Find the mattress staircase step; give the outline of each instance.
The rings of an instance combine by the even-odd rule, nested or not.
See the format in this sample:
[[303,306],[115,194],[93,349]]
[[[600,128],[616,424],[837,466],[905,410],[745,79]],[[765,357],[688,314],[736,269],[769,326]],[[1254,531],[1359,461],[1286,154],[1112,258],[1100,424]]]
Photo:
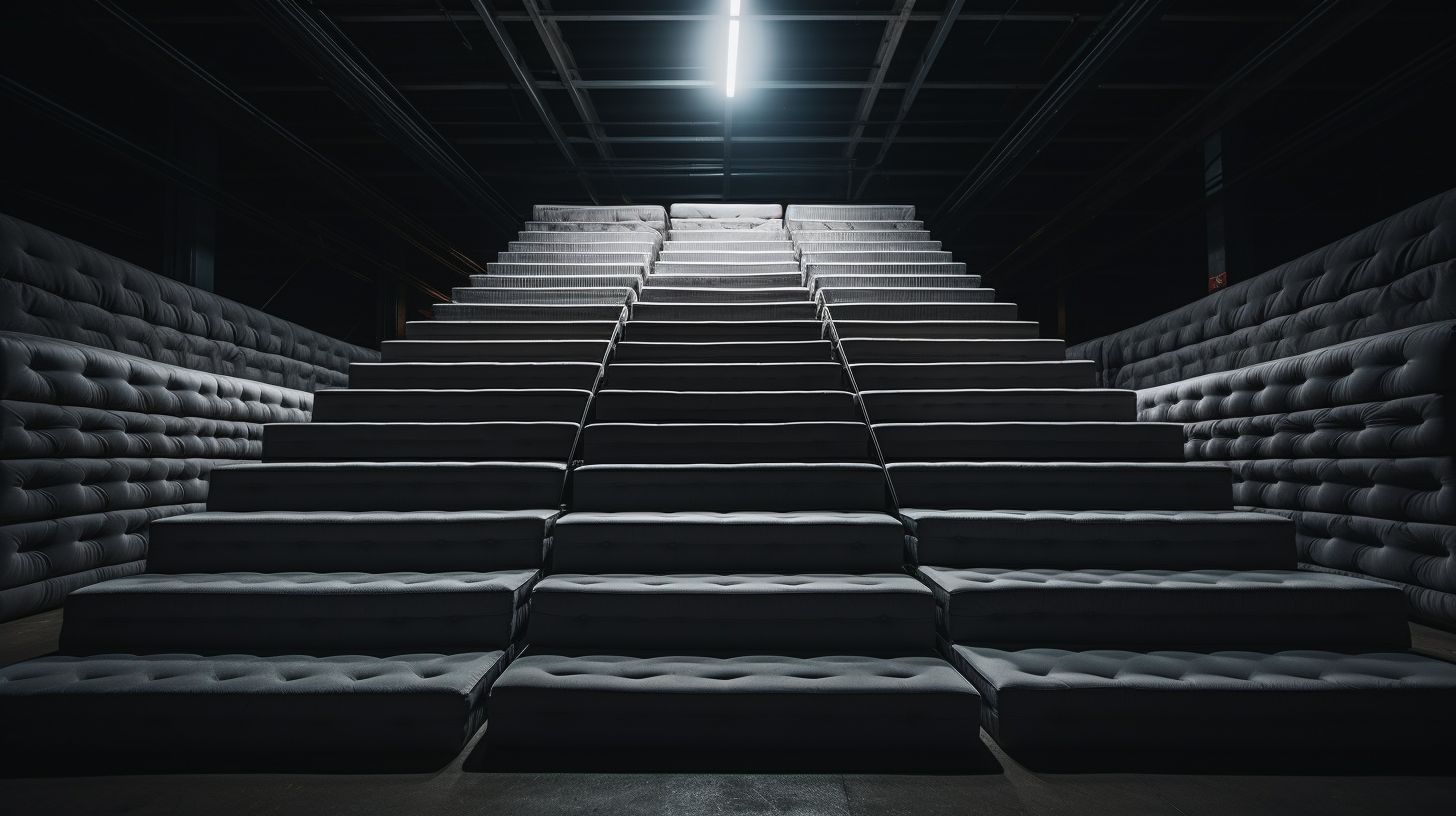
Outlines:
[[828,361],[833,358],[833,346],[826,340],[798,340],[792,341],[684,342],[624,341],[615,345],[613,362],[806,362]]
[[832,323],[840,339],[861,338],[930,339],[1036,339],[1039,335],[1039,325],[1036,321],[994,320],[857,320],[837,317],[842,307],[831,309]]
[[582,455],[586,463],[671,463],[868,462],[874,458],[867,425],[857,422],[686,423],[657,424],[596,422],[583,430]]
[[601,363],[612,345],[609,339],[559,339],[533,338],[516,340],[394,340],[381,343],[382,361],[386,363],[403,362],[551,362],[574,361]]
[[850,363],[941,362],[1040,362],[1065,360],[1065,342],[1059,339],[913,339],[891,338],[846,338],[841,334],[840,347]]
[[670,229],[667,235],[668,241],[672,243],[680,242],[684,243],[707,242],[726,244],[746,244],[767,241],[781,242],[789,240],[789,235],[785,230],[762,229],[739,229],[735,230],[713,229]]
[[546,546],[559,511],[555,509],[390,512],[272,511],[240,512],[205,511],[163,518],[149,525],[148,570],[153,573],[262,572],[458,572],[541,568]]
[[961,302],[841,302],[830,303],[829,313],[836,322],[845,320],[884,321],[898,322],[903,321],[1015,321],[1018,315],[1018,307],[1015,303],[1000,302],[965,303]]
[[686,241],[680,240],[668,240],[662,246],[662,253],[672,252],[677,253],[722,252],[738,254],[743,253],[784,252],[793,253],[795,249],[794,244],[786,238],[775,239],[765,238],[746,240],[741,238],[716,241],[706,239]]
[[340,654],[457,653],[509,648],[521,631],[528,597],[539,573],[533,569],[482,572],[313,573],[309,572],[255,573],[144,574],[105,581],[76,591],[69,596],[60,642],[63,653]]
[[667,391],[602,389],[593,403],[596,422],[695,423],[715,422],[726,423],[781,422],[862,422],[862,415],[852,393],[840,390],[797,391]]
[[689,511],[793,511],[806,510],[859,511],[884,509],[886,499],[883,467],[864,463],[796,464],[588,464],[572,470],[568,505],[572,510],[609,512],[653,510],[666,512]]
[[1431,767],[1433,758],[1446,754],[1448,733],[1456,724],[1456,710],[1448,704],[1456,688],[1456,664],[1402,652],[1354,654],[1306,649],[1282,651],[1156,651],[1033,649],[1007,650],[969,643],[952,648],[950,655],[983,696],[982,724],[992,737],[1019,760],[1050,769],[1145,770],[1155,768],[1203,773],[1213,770],[1336,772],[1344,770],[1358,773]]
[[264,428],[262,460],[266,462],[311,462],[494,461],[566,462],[581,426],[576,421],[416,422],[388,421],[384,422],[335,422],[271,423]]
[[382,363],[353,363],[350,367],[350,384],[355,387],[373,389],[591,389],[604,369],[599,362],[563,361],[559,362]]
[[1297,564],[1292,521],[1266,513],[1229,511],[1107,511],[939,510],[900,508],[909,534],[908,543],[916,563],[941,567],[1079,570],[1094,568],[1125,570],[1164,569],[1293,570]]
[[841,303],[862,303],[883,304],[906,303],[929,304],[949,303],[954,304],[974,304],[993,303],[996,298],[995,289],[960,287],[904,287],[896,286],[866,287],[822,286],[816,289],[814,296],[820,302],[830,306]]
[[618,321],[625,313],[625,302],[620,303],[580,305],[451,303],[434,304],[432,311],[435,319],[445,321],[542,322]]
[[819,272],[805,277],[805,282],[812,288],[891,288],[904,287],[917,288],[921,287],[936,288],[980,288],[982,276],[969,274],[897,273],[871,274],[844,274],[836,272]]
[[559,506],[567,466],[557,462],[451,462],[354,462],[247,463],[218,466],[211,471],[208,500],[209,510],[236,511],[316,510],[357,511],[388,510],[402,511],[423,510],[528,509]]
[[328,389],[314,393],[313,421],[318,422],[467,422],[512,421],[581,422],[593,393],[587,389],[533,389]]
[[942,636],[950,642],[1017,648],[1024,647],[1205,650],[1222,649],[1274,650],[1304,648],[1351,652],[1407,649],[1410,643],[1402,593],[1392,586],[1348,576],[1290,570],[1077,570],[992,568],[958,569],[924,566],[917,571],[937,595]]
[[585,246],[630,243],[649,243],[653,246],[661,245],[662,235],[656,231],[642,231],[605,233],[576,232],[553,230],[526,229],[517,233],[517,243],[539,243],[581,245]]
[[725,290],[769,288],[801,287],[804,283],[802,274],[796,271],[786,272],[715,273],[681,273],[667,274],[657,271],[648,279],[651,286],[663,286],[697,288],[715,288]]
[[805,272],[811,279],[823,275],[887,275],[975,277],[966,275],[966,263],[946,260],[926,261],[903,261],[881,260],[876,261],[832,260],[818,260],[824,254],[811,254],[800,258]]
[[702,303],[638,302],[631,306],[631,317],[635,320],[732,321],[759,321],[812,320],[817,318],[817,306],[812,302],[806,299],[781,302],[726,302]]
[[645,268],[652,258],[652,249],[649,244],[633,250],[619,251],[619,247],[605,247],[601,245],[592,245],[591,251],[557,251],[553,249],[540,249],[502,252],[497,255],[497,262],[506,264],[605,264],[617,266],[638,265]]
[[922,462],[888,464],[886,469],[902,507],[962,509],[1146,510],[1231,510],[1231,471],[1221,463],[1071,462]]
[[906,249],[848,248],[841,245],[831,250],[822,250],[801,248],[800,257],[806,265],[821,263],[828,264],[861,263],[879,264],[884,263],[897,264],[916,263],[952,263],[953,253],[936,249]]
[[633,320],[623,325],[621,339],[625,341],[668,342],[785,341],[817,340],[821,338],[823,323],[814,319],[795,320],[770,320],[736,321]]
[[581,288],[589,289],[622,287],[640,289],[645,277],[644,272],[633,274],[495,274],[470,276],[470,288],[538,289]]
[[496,649],[454,654],[407,653],[393,656],[342,655],[321,657],[298,655],[105,654],[90,656],[48,656],[0,669],[0,751],[11,758],[9,767],[55,773],[58,761],[75,771],[115,773],[121,770],[331,770],[355,773],[366,770],[431,770],[453,759],[484,722],[488,690],[506,664],[506,651]]
[[575,255],[616,254],[652,257],[657,251],[659,243],[652,240],[630,240],[628,236],[623,236],[620,240],[585,243],[569,243],[549,241],[509,241],[506,251],[512,253],[541,253]]
[[1097,372],[1096,364],[1090,361],[1069,360],[991,362],[941,362],[857,363],[851,360],[850,370],[860,388],[867,390],[919,390],[936,388],[959,389],[1038,388],[1090,388],[1094,386]]
[[455,287],[452,291],[452,299],[457,304],[551,306],[627,304],[636,298],[637,291],[634,287],[620,286],[603,286],[599,287],[566,287],[515,289],[484,287]]
[[809,290],[802,286],[767,288],[731,288],[678,286],[665,284],[661,279],[651,279],[638,298],[638,303],[689,303],[696,304],[783,303],[802,300],[807,304],[810,300]]
[[812,390],[839,390],[844,384],[843,367],[837,363],[824,362],[721,363],[612,363],[607,368],[602,388],[611,389],[629,389],[697,391]]
[[1148,462],[1184,462],[1183,427],[1180,423],[1059,421],[1051,422],[1004,422],[944,422],[880,423],[873,426],[886,462],[913,461],[1093,461],[1124,460]]
[[746,258],[715,261],[678,261],[660,258],[653,264],[652,276],[698,275],[768,274],[772,273],[800,275],[801,271],[799,263],[791,258],[780,260],[757,260]]
[[558,572],[538,583],[533,591],[528,637],[533,649],[545,651],[590,649],[612,654],[639,652],[834,655],[848,652],[889,656],[930,655],[934,652],[933,622],[937,610],[928,587],[903,572],[864,574],[812,573],[792,575],[764,574],[567,574]]
[[[516,661],[491,689],[492,719],[481,742],[491,753],[491,764],[521,763],[528,768],[560,768],[577,756],[586,770],[615,760],[627,768],[781,770],[805,771],[902,768],[919,771],[943,768],[963,771],[973,762],[989,767],[976,736],[979,701],[971,685],[944,661],[931,657],[813,656],[695,656],[569,655],[532,653]],[[540,727],[548,717],[554,727]]]
[[1137,416],[1136,392],[1130,390],[1089,388],[1081,389],[1055,388],[980,388],[964,389],[862,390],[859,396],[871,421],[879,423],[935,422],[990,422],[1133,421]]
[[793,240],[800,245],[817,245],[821,244],[835,246],[849,245],[849,249],[862,242],[891,242],[912,241],[919,242],[932,240],[930,232],[925,230],[905,229],[819,230],[793,230]]
[[590,339],[611,339],[619,324],[616,319],[607,320],[559,321],[410,321],[406,323],[406,340],[508,340],[531,339],[575,340]]
[[941,242],[934,240],[901,240],[887,239],[875,241],[818,241],[801,238],[796,241],[796,248],[801,257],[814,254],[849,252],[933,252],[941,251]]
[[748,251],[716,250],[698,250],[695,243],[684,245],[670,245],[657,256],[658,265],[676,263],[721,263],[725,262],[742,263],[789,263],[797,266],[795,253],[791,245],[785,245],[780,249],[760,249]]
[[[478,279],[494,279],[511,276],[538,277],[548,281],[555,278],[565,281],[581,277],[609,277],[633,279],[640,279],[646,266],[636,257],[627,262],[608,263],[588,261],[584,258],[569,261],[533,263],[525,262],[490,262],[486,264],[487,271],[486,275],[470,275],[473,286]],[[563,282],[555,285],[560,286],[570,285]]]
[[561,573],[631,573],[652,574],[740,572],[790,574],[828,570],[843,573],[892,573],[904,569],[904,528],[896,518],[878,512],[802,512],[620,512],[616,513],[576,512],[563,516],[552,529],[552,570]]

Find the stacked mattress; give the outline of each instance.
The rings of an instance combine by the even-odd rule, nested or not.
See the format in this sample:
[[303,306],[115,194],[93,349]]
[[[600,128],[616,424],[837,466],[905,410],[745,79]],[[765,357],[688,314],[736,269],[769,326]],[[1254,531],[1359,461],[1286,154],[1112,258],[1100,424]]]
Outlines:
[[0,744],[9,756],[81,766],[413,768],[442,765],[480,729],[490,686],[520,646],[532,588],[540,578],[573,447],[624,311],[634,302],[666,229],[662,208],[584,213],[546,207],[502,258],[436,308],[436,321],[408,324],[406,339],[385,342],[381,362],[352,364],[349,388],[317,392],[312,422],[268,424],[260,463],[215,468],[207,510],[153,523],[148,573],[93,585],[68,598],[60,654],[0,669]]
[[601,765],[950,770],[977,768],[981,727],[1016,757],[1098,765],[1115,756],[1237,756],[1268,769],[1295,757],[1436,755],[1455,720],[1456,666],[1412,654],[1400,590],[1350,576],[1297,571],[1290,521],[1233,509],[1227,468],[1183,461],[1180,425],[1136,421],[1133,392],[1096,386],[1093,366],[1066,355],[938,246],[910,207],[723,205],[537,209],[516,243],[373,362],[353,364],[349,388],[318,392],[313,422],[268,425],[261,462],[216,469],[207,511],[156,522],[147,574],[100,583],[70,596],[60,654],[0,670],[0,748],[40,763],[131,765],[410,767],[442,764],[480,731],[484,767]]
[[1230,474],[1221,464],[1183,462],[1183,430],[1177,423],[1137,422],[1135,392],[1096,387],[1095,365],[1066,358],[1061,341],[1037,339],[1037,329],[930,242],[912,208],[790,207],[787,218],[805,276],[864,407],[907,529],[914,572],[935,594],[941,648],[982,694],[982,725],[1003,747],[1020,758],[1092,767],[1119,755],[1140,760],[1231,754],[1258,767],[1279,767],[1296,755],[1428,753],[1438,750],[1456,683],[1456,666],[1410,654],[1401,593],[1386,585],[1341,575],[1296,571],[1293,528],[1283,517],[1233,511]]
[[683,761],[683,749],[713,766],[774,765],[843,767],[960,762],[976,747],[979,701],[970,684],[934,651],[934,605],[929,588],[903,570],[903,527],[887,510],[884,475],[841,362],[823,331],[777,205],[673,206],[670,233],[621,331],[582,437],[581,465],[573,471],[566,512],[554,527],[551,573],[533,590],[528,654],[514,662],[494,685],[485,744],[498,756],[553,765],[578,752],[626,752],[654,763]]

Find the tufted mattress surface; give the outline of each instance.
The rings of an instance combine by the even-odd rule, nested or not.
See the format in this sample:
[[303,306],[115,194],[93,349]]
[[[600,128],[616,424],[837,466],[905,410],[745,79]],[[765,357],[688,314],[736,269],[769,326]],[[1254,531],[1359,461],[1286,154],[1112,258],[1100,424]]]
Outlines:
[[334,572],[351,569],[372,572],[442,572],[541,567],[556,511],[552,509],[504,511],[372,511],[350,512],[312,511],[199,512],[172,517],[151,525],[147,567],[152,573],[255,572]]
[[311,401],[310,394],[250,380],[193,370],[63,340],[0,331],[0,470],[5,475],[0,497],[0,621],[58,606],[68,591],[95,581],[140,571],[146,552],[146,525],[153,520],[198,509],[207,496],[209,474],[216,465],[260,457],[263,423],[307,420]]
[[1456,317],[1456,191],[1450,190],[1356,233],[1256,277],[1134,327],[1068,349],[1071,356],[1099,360],[1104,385],[1144,389],[1215,372],[1232,370],[1398,329]]
[[600,648],[604,645],[625,650],[701,650],[709,652],[781,651],[822,654],[851,650],[920,654],[931,650],[934,608],[929,589],[905,574],[811,574],[789,575],[718,574],[637,575],[633,574],[554,574],[537,585],[532,594],[532,621],[528,639],[537,648]]
[[1068,651],[1044,648],[1010,651],[978,646],[956,646],[951,657],[982,694],[984,727],[1008,750],[1098,749],[1177,750],[1187,745],[1191,733],[1199,744],[1212,749],[1276,752],[1290,749],[1334,751],[1378,745],[1390,752],[1444,751],[1456,713],[1448,703],[1456,687],[1456,665],[1409,653],[1343,654],[1325,651],[1222,651],[1204,654],[1186,652]]
[[568,505],[574,511],[721,511],[744,510],[785,511],[808,509],[838,511],[853,511],[886,506],[884,468],[866,463],[810,464],[788,463],[784,464],[651,464],[605,464],[581,466],[572,471]]
[[315,653],[388,653],[413,644],[418,648],[446,652],[508,647],[516,636],[529,592],[538,575],[536,569],[492,572],[401,573],[264,573],[146,574],[112,580],[76,591],[68,600],[61,640],[62,649],[69,653],[186,651],[190,652]]
[[762,750],[768,732],[779,750],[883,756],[901,752],[920,754],[962,750],[976,742],[979,701],[972,686],[943,660],[927,657],[884,658],[835,656],[797,658],[777,656],[709,657],[633,657],[594,655],[575,657],[533,653],[516,661],[492,688],[493,715],[484,739],[497,748],[592,749],[606,747],[636,749],[678,749],[690,743],[729,751],[747,748]]
[[1191,459],[1225,461],[1233,468],[1236,502],[1285,515],[1296,522],[1301,561],[1313,568],[1371,575],[1404,588],[1415,617],[1449,627],[1456,619],[1456,473],[1452,470],[1453,430],[1451,384],[1456,381],[1456,321],[1443,321],[1354,340],[1278,360],[1139,391],[1140,417],[1185,422],[1185,454]]
[[1408,648],[1409,638],[1402,596],[1392,588],[1379,583],[1337,575],[1281,570],[1081,570],[920,567],[916,573],[930,585],[941,608],[942,633],[953,641],[972,644],[1047,645],[1128,648],[1287,648],[1298,646],[1348,651]]
[[619,513],[575,512],[563,516],[554,528],[552,554],[554,570],[567,573],[597,573],[625,570],[644,573],[727,572],[738,570],[787,574],[827,569],[848,573],[897,572],[903,565],[903,528],[897,520],[885,513],[800,511],[796,512],[623,512]]
[[932,566],[1078,569],[1094,567],[1121,569],[1294,569],[1296,552],[1291,544],[1292,526],[1287,520],[1262,513],[1227,511],[1096,511],[934,510],[902,508],[900,514],[907,524],[916,562]]
[[306,391],[347,382],[345,372],[350,362],[377,359],[377,352],[349,344],[215,295],[157,275],[20,220],[0,214],[0,322],[6,329],[73,341],[190,369]]
[[886,466],[901,506],[923,508],[1111,510],[1160,510],[1164,509],[1213,510],[1231,509],[1228,469],[1221,465],[1207,463],[1076,462],[900,462]]
[[559,506],[566,467],[562,462],[473,461],[469,462],[436,462],[346,462],[248,463],[219,468],[214,474],[209,509],[232,511],[273,510],[326,510],[353,511],[386,510],[471,510],[483,507],[502,509],[524,509]]
[[332,657],[164,654],[106,654],[81,658],[52,655],[0,670],[0,716],[8,725],[0,733],[0,752],[13,758],[29,757],[39,763],[63,756],[69,761],[94,759],[112,770],[152,759],[173,767],[185,761],[252,767],[342,755],[353,765],[383,756],[397,761],[443,760],[455,754],[484,720],[487,689],[506,663],[502,650],[453,654],[405,654],[383,657],[344,655]]

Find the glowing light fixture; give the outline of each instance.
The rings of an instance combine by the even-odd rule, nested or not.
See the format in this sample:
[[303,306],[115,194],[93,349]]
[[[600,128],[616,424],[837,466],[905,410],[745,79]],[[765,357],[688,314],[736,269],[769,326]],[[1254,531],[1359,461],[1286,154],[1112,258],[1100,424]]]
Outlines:
[[729,18],[726,79],[726,96],[731,99],[735,96],[741,9],[741,0],[729,0]]

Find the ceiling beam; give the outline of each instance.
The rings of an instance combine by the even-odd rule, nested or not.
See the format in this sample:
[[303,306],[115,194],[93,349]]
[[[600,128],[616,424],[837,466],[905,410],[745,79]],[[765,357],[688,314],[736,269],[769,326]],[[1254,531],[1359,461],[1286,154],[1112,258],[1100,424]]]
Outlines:
[[898,133],[927,77],[964,5],[964,0],[947,0],[945,7],[913,72],[910,83],[904,91],[895,119],[889,127],[875,159],[864,175],[851,199],[858,200],[864,192],[877,169],[882,165]]
[[1145,32],[1165,4],[1165,0],[1124,0],[1094,30],[1083,44],[1067,61],[1048,84],[1016,118],[997,141],[935,211],[938,218],[952,217],[963,209],[974,211],[1002,190],[1052,141],[1075,112],[1085,92],[1127,46]]
[[294,0],[250,0],[250,5],[267,28],[331,87],[343,100],[360,113],[425,171],[453,190],[465,202],[494,221],[507,233],[518,223],[513,208],[391,83],[326,15],[300,5]]
[[1083,227],[1201,141],[1208,134],[1221,127],[1388,5],[1390,0],[1324,0],[1236,70],[1206,96],[1172,116],[1153,135],[1096,175],[1083,189],[988,270],[995,273],[1022,270],[1079,231]]
[[915,4],[915,0],[896,0],[891,12],[897,16],[887,21],[872,65],[868,84],[863,90],[856,110],[855,119],[844,153],[847,158],[854,157],[865,129],[865,122],[869,120],[904,31]]
[[612,151],[605,139],[605,132],[586,88],[581,86],[581,75],[573,56],[562,35],[549,0],[522,0],[525,9],[536,29],[552,61],[558,76],[601,159],[609,160],[613,158]]
[[[579,168],[579,161],[574,150],[570,145],[554,113],[541,95],[529,68],[525,63],[510,36],[505,30],[496,13],[485,0],[470,0],[479,20],[485,25],[520,87],[565,159],[572,168]],[[580,182],[588,199],[595,205],[600,202],[586,174],[579,174]]]

